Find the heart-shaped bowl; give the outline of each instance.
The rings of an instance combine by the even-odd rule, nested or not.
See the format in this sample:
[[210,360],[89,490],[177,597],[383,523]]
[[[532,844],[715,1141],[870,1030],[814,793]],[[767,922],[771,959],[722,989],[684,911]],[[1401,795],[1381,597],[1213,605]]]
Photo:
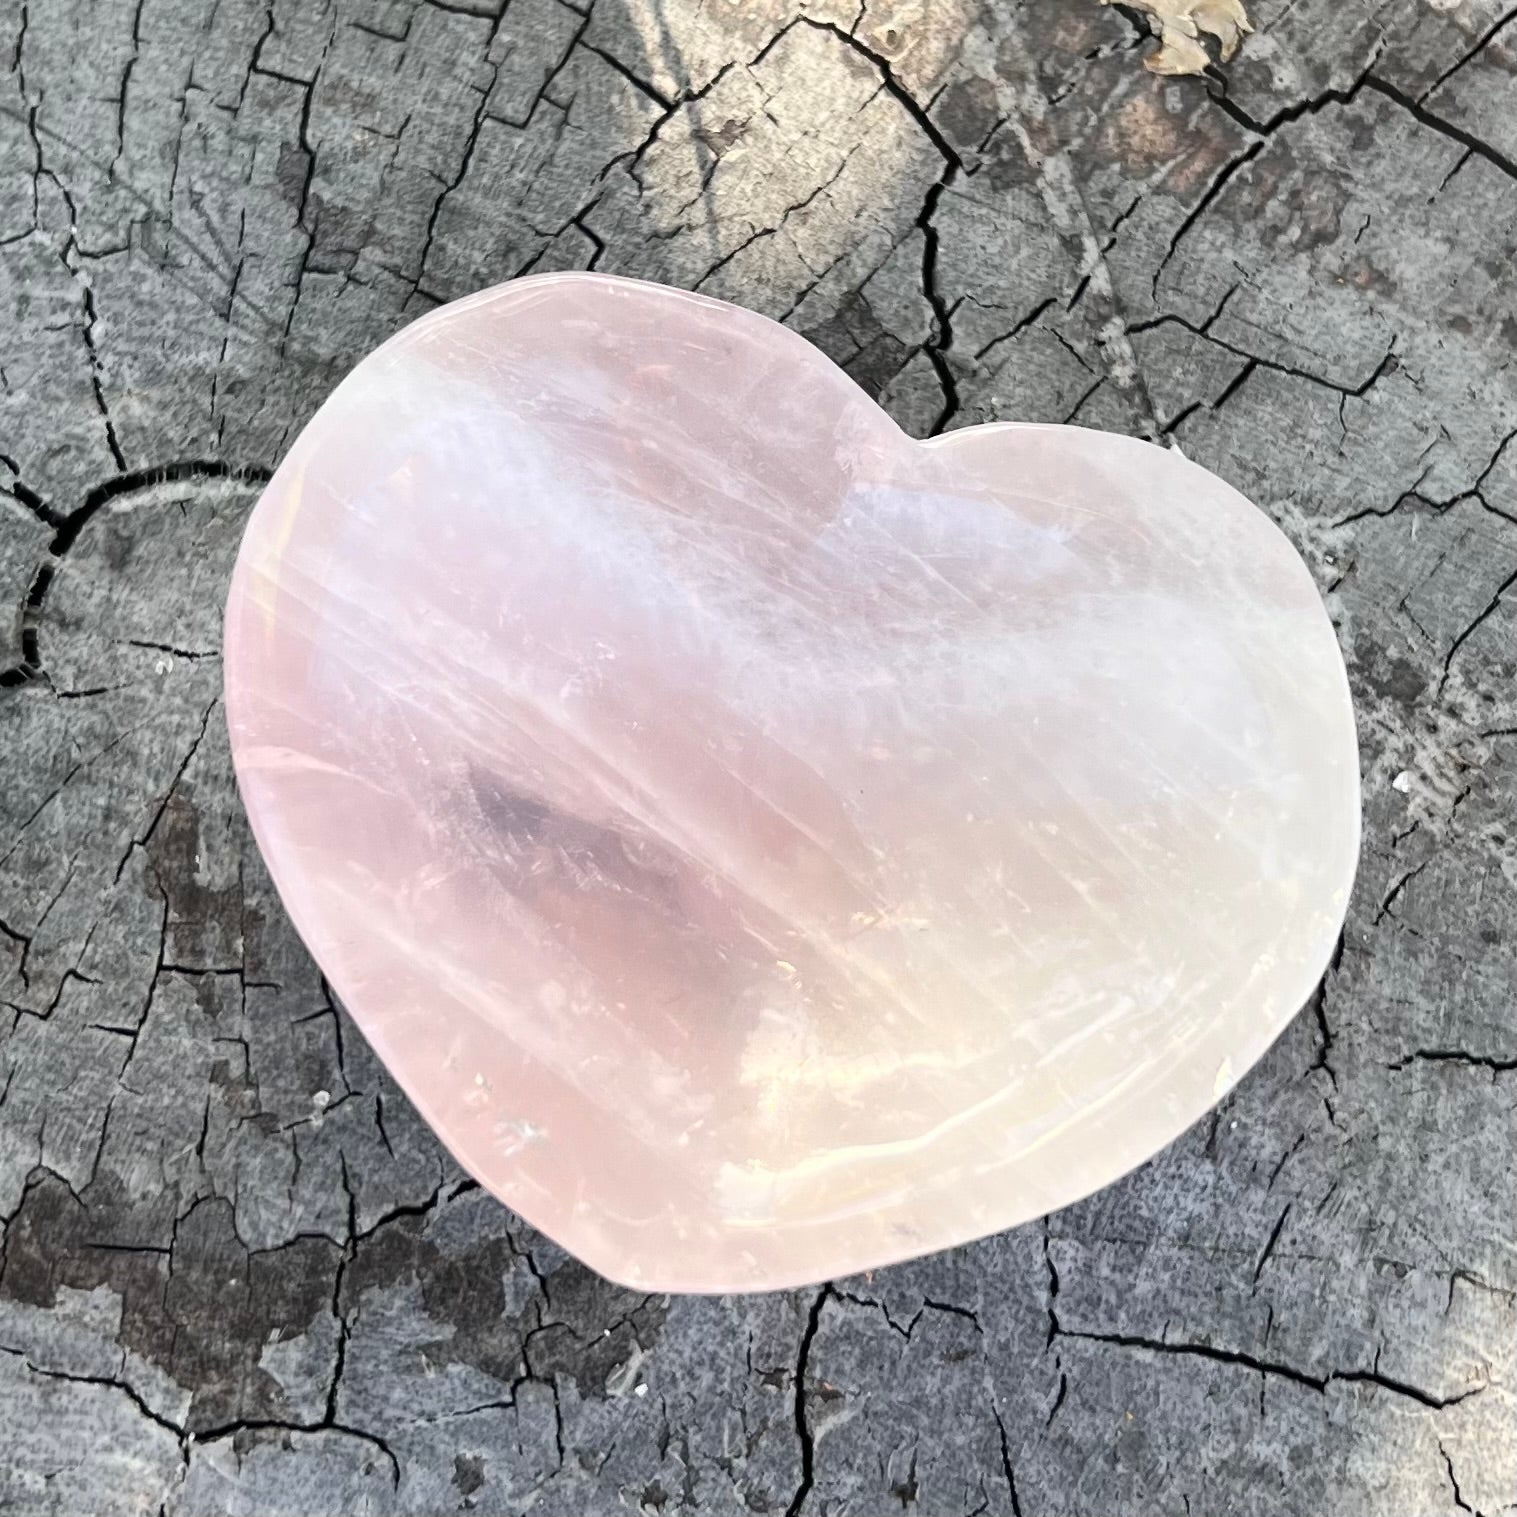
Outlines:
[[1357,748],[1343,661],[1311,576],[1282,533],[1240,494],[1173,450],[1064,426],[994,424],[915,442],[805,339],[767,319],[698,295],[593,273],[526,278],[430,313],[357,365],[300,436],[249,519],[227,605],[226,696],[235,767],[259,846],[296,927],[379,1056],[463,1166],[523,1216],[605,1275],[648,1291],[763,1289],[822,1280],[968,1240],[1062,1207],[1129,1171],[1206,1112],[1266,1050],[1324,973],[1342,924],[1360,836]]

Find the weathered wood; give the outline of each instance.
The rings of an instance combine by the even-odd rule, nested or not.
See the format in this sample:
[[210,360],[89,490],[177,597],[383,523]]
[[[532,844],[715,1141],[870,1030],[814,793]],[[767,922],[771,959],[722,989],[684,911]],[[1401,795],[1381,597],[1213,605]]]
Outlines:
[[[1146,76],[1130,18],[1079,2],[570,0],[4,0],[0,18],[0,659],[12,669],[0,699],[0,1506],[15,1512],[755,1512],[1420,1514],[1517,1510],[1517,817],[1517,16],[1492,0],[1265,0],[1227,87]],[[1268,508],[1318,572],[1351,662],[1367,783],[1365,861],[1341,956],[1318,998],[1216,1116],[1125,1182],[1037,1226],[824,1291],[737,1300],[641,1299],[597,1281],[464,1181],[330,1000],[273,896],[236,804],[219,701],[219,605],[244,512],[287,443],[352,361],[432,304],[531,269],[595,267],[703,288],[791,322],[917,431],[996,418],[1071,420],[1172,439]]]

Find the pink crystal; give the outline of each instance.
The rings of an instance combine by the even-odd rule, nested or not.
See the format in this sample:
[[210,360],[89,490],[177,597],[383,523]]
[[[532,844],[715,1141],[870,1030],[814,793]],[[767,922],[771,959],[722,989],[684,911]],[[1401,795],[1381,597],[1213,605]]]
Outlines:
[[545,275],[490,291],[421,319],[357,367],[301,436],[250,519],[227,608],[227,701],[237,772],[258,841],[294,923],[374,1047],[459,1161],[496,1195],[604,1274],[650,1291],[771,1288],[834,1277],[974,1238],[1061,1207],[1120,1176],[1197,1120],[1260,1056],[1310,994],[1340,932],[1359,842],[1356,740],[1342,659],[1309,573],[1276,527],[1231,488],[1174,453],[1118,436],[1054,426],[979,426],[924,444],[909,439],[826,358],[783,327],[715,300],[599,275]]

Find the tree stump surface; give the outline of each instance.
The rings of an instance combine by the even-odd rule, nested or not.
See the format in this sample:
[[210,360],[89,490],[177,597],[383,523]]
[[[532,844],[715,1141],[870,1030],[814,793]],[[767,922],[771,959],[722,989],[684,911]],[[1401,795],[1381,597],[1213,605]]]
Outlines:
[[[3,0],[0,13],[0,727],[0,1509],[20,1513],[728,1513],[1060,1517],[1501,1513],[1517,1510],[1517,240],[1517,13],[1496,0],[1255,0],[1256,33],[1220,85],[1146,75],[1139,24],[1087,0],[324,0]],[[332,1001],[275,899],[237,803],[221,707],[220,606],[245,513],[292,439],[350,365],[409,320],[441,302],[525,272],[591,267],[696,288],[781,318],[823,348],[914,433],[996,419],[1070,421],[1171,441],[1245,491],[1281,524],[1318,576],[1350,665],[1364,753],[1366,844],[1342,951],[1315,1000],[1214,1115],[1125,1181],[1053,1217],[966,1248],[815,1290],[731,1299],[643,1298],[594,1277],[464,1179]]]

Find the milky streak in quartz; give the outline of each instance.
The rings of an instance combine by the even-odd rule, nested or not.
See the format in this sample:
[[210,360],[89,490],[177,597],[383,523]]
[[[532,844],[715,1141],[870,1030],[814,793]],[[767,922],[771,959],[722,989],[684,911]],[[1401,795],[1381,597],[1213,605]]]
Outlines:
[[296,926],[369,1040],[464,1167],[521,1214],[608,1276],[651,1291],[765,1288],[821,1280],[977,1237],[1065,1205],[1126,1172],[1197,1119],[1254,1063],[1310,994],[1340,931],[1359,843],[1356,743],[1342,659],[1308,570],[1266,517],[1213,475],[1156,446],[1075,428],[993,425],[915,443],[799,335],[722,302],[595,274],[520,280],[426,316],[357,367],[300,437],[250,519],[227,608],[227,703],[237,773],[259,843]]

